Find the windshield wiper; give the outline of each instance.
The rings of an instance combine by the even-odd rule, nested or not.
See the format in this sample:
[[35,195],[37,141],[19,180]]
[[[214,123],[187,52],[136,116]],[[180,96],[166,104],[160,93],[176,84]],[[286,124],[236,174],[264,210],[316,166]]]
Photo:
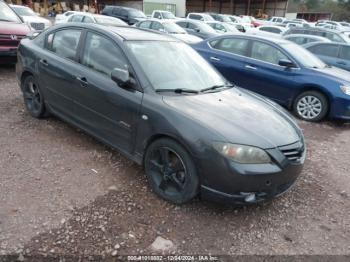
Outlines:
[[213,90],[224,88],[230,88],[235,86],[230,84],[225,84],[223,85],[214,85],[210,87],[202,89],[201,91],[200,89],[200,92],[204,92],[208,91]]
[[190,89],[186,89],[178,88],[176,89],[157,89],[154,91],[159,92],[172,92],[181,94],[182,93],[193,93],[198,94],[199,92],[198,90]]

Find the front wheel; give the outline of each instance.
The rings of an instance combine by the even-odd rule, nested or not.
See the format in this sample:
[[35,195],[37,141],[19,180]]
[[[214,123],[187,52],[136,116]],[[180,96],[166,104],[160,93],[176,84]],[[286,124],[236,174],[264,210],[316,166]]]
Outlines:
[[328,107],[329,107],[327,99],[324,95],[319,92],[315,91],[306,91],[298,96],[295,100],[293,107],[294,113],[300,118],[306,121],[317,122],[323,119],[326,115],[328,111]]
[[182,204],[188,202],[197,195],[199,182],[195,166],[189,153],[178,143],[170,139],[165,138],[154,141],[147,149],[144,162],[146,175],[153,190],[157,195],[164,199],[177,204]]

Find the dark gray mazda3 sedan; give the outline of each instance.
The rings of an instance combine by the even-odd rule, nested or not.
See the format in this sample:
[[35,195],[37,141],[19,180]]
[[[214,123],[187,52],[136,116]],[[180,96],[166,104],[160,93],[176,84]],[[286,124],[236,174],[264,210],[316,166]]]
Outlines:
[[191,47],[171,37],[130,27],[112,27],[90,24],[70,24],[52,27],[39,35],[21,41],[18,52],[17,74],[26,107],[33,117],[40,118],[51,113],[74,125],[121,152],[143,166],[152,189],[161,197],[175,203],[184,203],[199,194],[203,197],[235,203],[255,203],[276,196],[291,188],[301,171],[305,157],[305,146],[302,132],[287,112],[272,102],[258,95],[231,85]]

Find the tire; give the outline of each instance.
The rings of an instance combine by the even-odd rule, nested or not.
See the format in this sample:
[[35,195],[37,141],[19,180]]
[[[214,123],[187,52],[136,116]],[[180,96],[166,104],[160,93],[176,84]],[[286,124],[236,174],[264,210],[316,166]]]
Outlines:
[[41,92],[38,84],[34,77],[32,75],[28,75],[23,79],[21,83],[22,87],[24,102],[27,109],[32,116],[36,118],[42,118],[48,114],[48,113],[45,107],[44,99]]
[[295,100],[293,106],[293,110],[296,116],[306,121],[314,122],[318,122],[325,118],[327,114],[329,108],[329,104],[327,98],[322,93],[315,91],[306,91],[299,95]]
[[198,193],[199,181],[194,163],[189,153],[178,143],[171,139],[163,138],[155,141],[147,148],[144,160],[144,165],[147,178],[153,190],[159,197],[176,204],[183,204],[194,198]]

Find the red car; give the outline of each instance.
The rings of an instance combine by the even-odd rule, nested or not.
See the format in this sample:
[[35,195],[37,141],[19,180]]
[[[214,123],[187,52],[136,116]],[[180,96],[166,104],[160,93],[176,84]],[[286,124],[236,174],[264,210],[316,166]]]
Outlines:
[[16,63],[17,49],[21,39],[23,38],[31,31],[29,26],[22,21],[21,19],[4,1],[0,0],[0,64]]

